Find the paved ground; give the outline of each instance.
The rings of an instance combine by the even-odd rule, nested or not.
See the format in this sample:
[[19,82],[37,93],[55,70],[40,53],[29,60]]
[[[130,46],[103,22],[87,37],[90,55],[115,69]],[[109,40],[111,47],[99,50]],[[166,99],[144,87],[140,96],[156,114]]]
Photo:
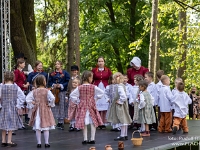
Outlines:
[[[96,137],[96,144],[94,145],[82,145],[81,143],[83,139],[82,132],[68,132],[68,125],[65,125],[65,129],[64,131],[60,130],[54,130],[50,131],[50,141],[51,147],[48,149],[53,150],[87,150],[92,146],[96,147],[96,150],[104,150],[105,145],[109,144],[112,145],[113,150],[117,150],[118,144],[118,142],[112,140],[120,134],[119,132],[112,132],[111,133],[109,129],[103,130],[97,130]],[[200,140],[200,121],[195,121],[189,120],[188,122],[189,126],[189,130],[190,130],[188,134],[177,133],[177,134],[178,135],[174,136],[170,133],[158,133],[157,131],[151,132],[151,136],[149,137],[144,137],[143,143],[142,146],[137,147],[133,145],[130,139],[131,139],[131,135],[133,131],[134,130],[129,130],[128,132],[129,136],[129,140],[124,142],[125,148],[125,150],[130,150],[135,149],[133,150],[155,149],[169,149],[173,147],[173,143],[178,143],[181,139],[183,143],[184,142],[192,141],[196,141]],[[12,149],[13,150],[33,150],[37,149],[36,146],[37,145],[36,140],[35,133],[31,130],[30,126],[27,130],[22,130],[16,131],[17,135],[13,136],[13,142],[17,142],[18,146],[13,148],[4,148],[0,147],[0,150]],[[43,142],[44,144],[44,139],[42,136],[42,144]],[[41,149],[45,149],[43,144]],[[193,147],[192,150],[196,150]],[[90,129],[89,131],[89,136],[90,134]],[[1,141],[1,137],[0,135],[0,139]],[[183,148],[180,149],[183,150]],[[185,148],[188,149],[190,148]]]

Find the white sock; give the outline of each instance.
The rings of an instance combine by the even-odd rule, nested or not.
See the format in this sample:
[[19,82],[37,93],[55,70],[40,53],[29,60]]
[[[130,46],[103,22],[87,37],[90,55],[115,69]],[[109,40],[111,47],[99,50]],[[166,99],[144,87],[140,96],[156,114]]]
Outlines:
[[124,137],[125,135],[125,126],[121,126],[121,135],[119,136]]
[[36,130],[36,132],[37,144],[41,144],[41,131],[40,130]]
[[85,141],[89,140],[87,138],[87,125],[85,125],[83,131],[84,141]]
[[124,136],[128,136],[127,135],[128,126],[126,125],[125,127],[125,131]]
[[95,128],[94,124],[91,124],[91,141],[95,140],[96,126]]
[[145,131],[145,124],[143,123],[141,123],[141,127],[140,131]]
[[49,144],[49,130],[44,130],[44,134],[45,144]]

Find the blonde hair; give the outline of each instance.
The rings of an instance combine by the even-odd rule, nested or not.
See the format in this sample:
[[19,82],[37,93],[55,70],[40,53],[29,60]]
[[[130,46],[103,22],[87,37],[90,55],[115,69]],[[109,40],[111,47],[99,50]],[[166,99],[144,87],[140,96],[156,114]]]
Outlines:
[[124,76],[121,74],[123,73],[117,72],[114,74],[113,73],[113,78],[115,83],[117,84],[125,82],[124,81]]
[[164,85],[166,83],[164,82],[168,79],[171,79],[166,75],[162,75],[161,77],[161,81]]
[[177,80],[179,82],[183,82],[182,78],[179,77],[175,79],[175,83]]

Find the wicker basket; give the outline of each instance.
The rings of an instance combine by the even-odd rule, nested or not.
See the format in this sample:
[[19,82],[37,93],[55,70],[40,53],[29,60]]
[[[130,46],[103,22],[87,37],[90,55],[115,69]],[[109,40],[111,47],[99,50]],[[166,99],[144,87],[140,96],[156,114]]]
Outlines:
[[140,131],[135,131],[132,133],[132,137],[131,140],[134,146],[141,146],[142,145],[143,137],[142,139],[141,135],[140,133],[140,138],[133,138],[133,136],[135,132],[139,132]]

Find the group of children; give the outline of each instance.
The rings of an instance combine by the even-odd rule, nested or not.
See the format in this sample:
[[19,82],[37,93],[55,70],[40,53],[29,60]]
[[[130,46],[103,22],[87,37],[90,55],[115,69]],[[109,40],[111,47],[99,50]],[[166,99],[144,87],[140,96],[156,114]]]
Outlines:
[[[184,84],[179,77],[176,81],[176,86],[172,93],[169,86],[170,84],[170,80],[168,76],[164,75],[164,71],[160,70],[156,73],[159,81],[156,85],[153,81],[153,73],[147,72],[144,77],[140,75],[135,75],[134,78],[135,85],[133,86],[127,83],[128,79],[127,76],[117,72],[110,77],[109,85],[106,88],[105,92],[92,84],[93,78],[93,73],[90,71],[84,71],[82,74],[81,79],[77,76],[71,79],[71,87],[66,97],[66,101],[69,103],[68,108],[67,117],[70,121],[70,127],[78,130],[82,129],[84,139],[82,144],[95,144],[95,135],[97,127],[103,125],[103,123],[99,113],[96,107],[96,103],[105,93],[105,96],[109,105],[106,117],[107,122],[115,129],[120,129],[120,136],[114,139],[115,141],[128,140],[128,126],[133,123],[140,124],[140,131],[142,132],[142,136],[150,136],[149,130],[152,128],[156,129],[160,132],[173,132],[174,135],[179,128],[180,123],[184,133],[188,132],[186,117],[188,110],[188,106],[191,102],[190,98],[184,91]],[[16,107],[21,108],[26,100],[28,108],[32,108],[32,113],[29,124],[36,131],[37,143],[38,141],[37,148],[41,148],[41,131],[44,131],[45,145],[46,148],[50,147],[48,140],[49,138],[49,130],[55,128],[55,121],[50,108],[55,106],[54,102],[55,98],[50,91],[46,89],[46,81],[44,75],[38,75],[35,80],[36,88],[25,97],[21,90],[14,82],[14,74],[11,72],[5,72],[4,83],[0,87],[1,106],[2,108],[0,112],[0,129],[2,129],[2,146],[16,146],[17,144],[12,141],[12,131],[22,127],[22,121],[18,114]],[[91,137],[88,141],[87,130],[87,126],[91,125]],[[8,139],[6,142],[6,133],[8,130]],[[157,118],[156,112],[157,108],[159,117]],[[173,111],[173,126],[172,123],[172,109]],[[160,125],[157,127],[158,120]]]

